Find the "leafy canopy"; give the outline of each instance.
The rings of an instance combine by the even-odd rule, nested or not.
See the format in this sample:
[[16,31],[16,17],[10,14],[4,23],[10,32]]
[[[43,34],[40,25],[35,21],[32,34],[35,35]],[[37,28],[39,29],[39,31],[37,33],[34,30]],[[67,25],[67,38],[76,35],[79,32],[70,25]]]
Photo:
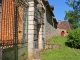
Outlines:
[[66,0],[66,2],[65,2],[68,6],[72,8],[73,10],[66,11],[65,18],[63,19],[68,20],[72,27],[74,29],[78,28],[78,18],[80,18],[80,14],[79,16],[78,12],[80,8],[79,7],[80,5],[79,0]]

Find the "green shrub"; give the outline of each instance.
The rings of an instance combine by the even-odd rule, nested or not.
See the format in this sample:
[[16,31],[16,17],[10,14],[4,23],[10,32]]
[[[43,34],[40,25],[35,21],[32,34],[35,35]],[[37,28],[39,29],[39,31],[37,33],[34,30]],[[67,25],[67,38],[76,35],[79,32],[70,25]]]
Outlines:
[[66,42],[68,46],[70,46],[74,48],[80,48],[80,28],[76,28],[78,29],[70,30],[68,34],[68,38],[67,42]]

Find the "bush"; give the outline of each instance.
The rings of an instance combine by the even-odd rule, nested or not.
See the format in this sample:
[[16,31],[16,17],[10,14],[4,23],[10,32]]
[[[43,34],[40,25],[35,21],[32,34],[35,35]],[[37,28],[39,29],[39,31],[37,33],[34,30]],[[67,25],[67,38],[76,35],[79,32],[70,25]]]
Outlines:
[[67,38],[68,38],[67,42],[66,42],[68,46],[70,46],[74,48],[80,48],[80,29],[78,27],[77,29],[71,30],[69,32]]

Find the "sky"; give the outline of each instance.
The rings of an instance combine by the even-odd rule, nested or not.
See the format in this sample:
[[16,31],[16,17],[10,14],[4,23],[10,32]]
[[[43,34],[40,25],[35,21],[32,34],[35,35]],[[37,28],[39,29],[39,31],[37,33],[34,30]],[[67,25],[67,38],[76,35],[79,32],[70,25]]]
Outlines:
[[65,10],[66,11],[73,9],[71,8],[67,5],[66,5],[65,1],[67,0],[48,0],[49,4],[54,6],[54,11],[53,12],[57,21],[59,20],[64,21],[65,14]]

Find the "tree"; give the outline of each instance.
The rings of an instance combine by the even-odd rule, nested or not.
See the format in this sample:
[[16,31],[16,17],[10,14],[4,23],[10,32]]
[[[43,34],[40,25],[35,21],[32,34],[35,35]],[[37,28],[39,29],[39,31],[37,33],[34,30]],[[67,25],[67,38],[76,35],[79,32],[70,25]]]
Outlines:
[[71,25],[73,29],[74,29],[78,28],[78,24],[79,26],[78,21],[79,23],[78,18],[80,18],[80,15],[78,13],[80,10],[79,5],[80,7],[80,0],[66,0],[66,4],[70,7],[74,9],[72,10],[66,11],[65,18],[63,19],[67,20],[68,20],[68,21]]
[[69,10],[67,13],[66,11],[65,20],[69,20],[68,21],[72,27],[74,29],[78,28],[78,12],[77,11]]

